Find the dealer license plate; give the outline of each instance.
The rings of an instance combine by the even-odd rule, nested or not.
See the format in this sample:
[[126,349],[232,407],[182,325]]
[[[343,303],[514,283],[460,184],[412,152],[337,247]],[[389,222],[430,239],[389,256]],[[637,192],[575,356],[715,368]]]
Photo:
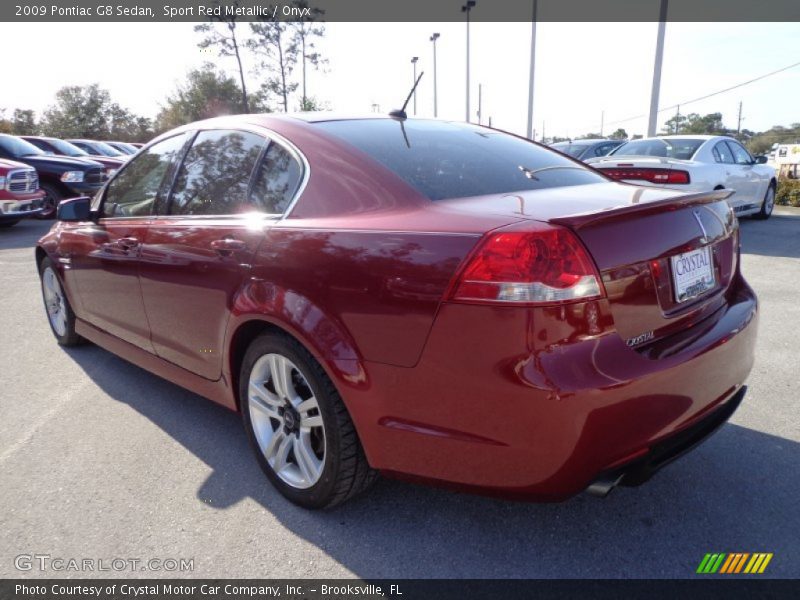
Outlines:
[[696,297],[715,287],[715,277],[711,250],[709,245],[698,249],[671,257],[671,261],[674,293],[676,302],[681,303]]

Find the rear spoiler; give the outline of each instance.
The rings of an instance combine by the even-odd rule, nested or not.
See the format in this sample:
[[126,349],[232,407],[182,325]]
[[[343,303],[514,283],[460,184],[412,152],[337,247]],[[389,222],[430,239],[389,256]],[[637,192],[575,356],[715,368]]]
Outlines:
[[573,229],[579,229],[590,224],[633,215],[642,215],[668,210],[676,210],[687,206],[708,204],[727,199],[734,194],[734,190],[725,189],[689,194],[635,204],[628,204],[599,211],[595,211],[564,216],[549,219],[550,223],[568,226]]

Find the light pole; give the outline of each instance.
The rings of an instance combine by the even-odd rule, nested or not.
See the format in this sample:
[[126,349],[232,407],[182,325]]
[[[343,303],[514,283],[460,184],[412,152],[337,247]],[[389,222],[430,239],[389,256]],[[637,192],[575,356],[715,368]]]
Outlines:
[[530,56],[529,75],[528,106],[527,137],[532,140],[534,139],[533,124],[534,79],[535,67],[536,32],[537,16],[537,0],[532,0],[531,44]]
[[654,66],[650,108],[647,137],[653,137],[656,133],[661,74],[663,57],[664,40],[668,6],[668,0],[661,0],[660,9],[660,14],[656,46],[655,61]]
[[470,13],[476,4],[476,0],[468,0],[461,8],[462,12],[466,13],[466,118],[466,122],[470,122]]
[[434,103],[434,118],[438,117],[437,96],[437,70],[436,47],[436,43],[441,34],[437,33],[433,33],[430,38],[430,40],[433,44],[433,87],[434,95],[433,93]]
[[[412,57],[411,62],[413,66],[413,83],[416,83],[417,75],[417,67],[418,57],[414,56],[416,57]],[[417,111],[416,92],[414,89],[413,100],[413,106],[414,114],[416,117]]]

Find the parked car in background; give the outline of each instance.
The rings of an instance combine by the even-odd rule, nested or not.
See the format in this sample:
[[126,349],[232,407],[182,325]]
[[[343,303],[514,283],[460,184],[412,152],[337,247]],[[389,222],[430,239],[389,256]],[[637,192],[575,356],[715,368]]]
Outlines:
[[719,189],[729,189],[735,192],[727,201],[738,216],[752,215],[763,220],[769,218],[774,207],[777,183],[775,169],[766,165],[763,157],[757,161],[737,140],[726,136],[689,135],[683,136],[664,136],[630,141],[617,148],[607,157],[587,160],[589,164],[612,178],[640,185],[673,188],[681,190],[702,192]]
[[118,158],[125,161],[129,156],[103,142],[83,139],[68,139],[67,141],[84,151],[91,156],[102,156]]
[[141,143],[131,142],[128,144],[136,148],[137,150],[142,148],[145,144]]
[[585,161],[590,158],[606,156],[613,150],[624,143],[624,140],[596,139],[582,139],[571,141],[559,142],[549,145],[553,149],[571,156],[579,160]]
[[35,254],[48,319],[58,342],[67,346],[86,338],[159,375],[240,412],[257,460],[268,478],[288,499],[312,509],[338,504],[369,486],[378,471],[521,499],[558,501],[587,489],[603,496],[617,484],[636,485],[707,437],[734,412],[745,394],[743,384],[753,364],[758,316],[756,296],[740,273],[738,222],[725,202],[728,191],[689,193],[624,185],[539,144],[477,125],[423,119],[339,118],[327,112],[300,116],[243,115],[194,123],[163,134],[125,164],[94,199],[76,198],[59,205],[59,223],[39,241]]
[[106,141],[104,143],[124,154],[131,155],[138,153],[138,148],[128,143],[124,142]]
[[109,177],[125,162],[125,159],[105,156],[91,156],[87,153],[73,144],[57,138],[37,136],[19,136],[24,140],[29,142],[46,153],[61,156],[66,156],[79,159],[84,159],[100,163],[106,168],[106,176]]
[[24,163],[36,169],[40,187],[45,193],[42,205],[43,210],[38,216],[42,218],[53,218],[59,201],[65,198],[77,196],[92,195],[98,191],[106,180],[105,167],[100,163],[80,158],[49,155],[32,144],[15,136],[0,133],[0,157]]
[[45,194],[39,187],[38,176],[35,169],[25,164],[10,160],[0,159],[0,227],[9,227],[14,225],[24,218],[36,216],[42,212],[42,201]]

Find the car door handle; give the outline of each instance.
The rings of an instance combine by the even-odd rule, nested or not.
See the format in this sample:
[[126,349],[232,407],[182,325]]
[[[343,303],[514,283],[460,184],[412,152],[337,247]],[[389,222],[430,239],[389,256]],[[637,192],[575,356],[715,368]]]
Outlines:
[[246,244],[244,241],[230,238],[223,238],[225,239],[216,240],[211,242],[211,248],[216,252],[222,256],[229,256],[232,252],[244,250],[246,248]]
[[140,243],[138,239],[134,237],[126,237],[118,239],[117,243],[118,246],[125,250],[130,250],[136,248]]

